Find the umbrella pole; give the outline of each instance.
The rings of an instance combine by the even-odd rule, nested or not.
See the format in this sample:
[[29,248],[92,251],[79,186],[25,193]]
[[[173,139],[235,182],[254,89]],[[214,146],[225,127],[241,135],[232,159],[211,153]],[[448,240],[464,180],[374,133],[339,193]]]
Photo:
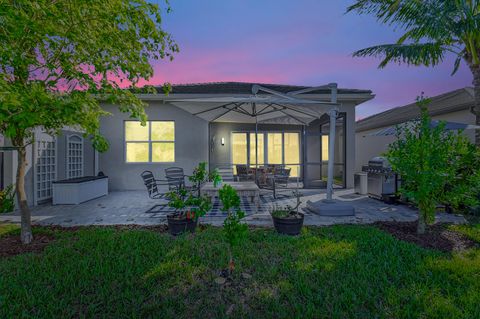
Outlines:
[[258,118],[256,112],[256,105],[254,102],[252,105],[253,111],[255,115],[255,160],[255,183],[257,183],[258,159]]
[[[327,195],[326,197],[327,201],[331,201],[333,194],[333,182],[335,151],[335,144],[336,122],[338,112],[337,108],[332,108],[329,113],[330,119],[329,146],[329,152],[327,176]],[[331,99],[333,103],[337,103],[337,89],[336,85],[331,85],[332,93]]]

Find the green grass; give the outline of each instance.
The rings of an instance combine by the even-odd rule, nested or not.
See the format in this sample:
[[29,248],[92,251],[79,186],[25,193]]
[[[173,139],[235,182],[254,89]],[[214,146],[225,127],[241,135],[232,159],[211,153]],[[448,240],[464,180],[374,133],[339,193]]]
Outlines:
[[19,226],[15,224],[4,223],[0,222],[0,237],[10,234],[16,233],[19,229]]
[[[274,318],[480,318],[480,250],[475,249],[454,255],[425,250],[409,243],[399,241],[375,228],[366,226],[335,226],[324,228],[308,228],[297,238],[279,236],[272,230],[252,230],[247,240],[236,250],[237,266],[234,284],[229,287],[218,286],[214,281],[219,271],[227,266],[226,246],[220,229],[208,228],[193,237],[189,236],[173,239],[167,235],[145,230],[118,230],[107,228],[93,228],[72,232],[57,232],[58,240],[40,254],[27,254],[0,260],[0,318],[34,317],[39,318],[99,317],[118,318],[147,317],[170,318],[224,318],[230,306],[234,305],[230,317]],[[241,272],[251,273],[252,279],[241,279]]]

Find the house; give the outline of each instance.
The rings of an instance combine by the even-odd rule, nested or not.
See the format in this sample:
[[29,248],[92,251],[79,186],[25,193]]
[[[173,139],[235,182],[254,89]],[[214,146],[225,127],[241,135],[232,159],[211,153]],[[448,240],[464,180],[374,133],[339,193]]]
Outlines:
[[[355,142],[356,146],[356,158],[355,171],[361,171],[362,165],[366,165],[372,157],[379,156],[388,150],[388,145],[394,141],[395,136],[372,136],[372,134],[386,128],[391,127],[420,117],[420,110],[416,103],[412,103],[404,106],[397,107],[375,115],[357,121],[356,126]],[[475,115],[470,111],[474,105],[474,96],[473,88],[469,87],[465,87],[436,96],[431,98],[431,102],[428,106],[429,113],[433,120],[436,120],[475,125]],[[475,139],[475,134],[474,130],[463,131],[473,143]]]
[[[148,105],[146,111],[149,119],[146,126],[141,126],[139,122],[129,118],[128,114],[121,113],[115,105],[103,105],[104,109],[113,114],[101,119],[101,132],[109,140],[110,148],[106,153],[97,153],[79,131],[65,128],[59,136],[51,137],[37,130],[35,143],[28,151],[29,164],[26,177],[26,187],[30,205],[35,205],[51,199],[53,181],[97,174],[102,172],[109,177],[109,189],[113,191],[120,190],[141,190],[145,187],[140,176],[143,171],[150,170],[159,178],[163,178],[165,168],[174,166],[184,168],[187,175],[201,161],[207,161],[211,169],[239,164],[255,165],[272,164],[283,164],[291,168],[291,177],[301,179],[306,187],[322,187],[326,176],[328,153],[329,115],[314,105],[309,106],[318,116],[303,124],[278,117],[270,121],[259,121],[255,124],[254,118],[242,114],[245,110],[238,102],[234,102],[238,118],[229,117],[226,121],[219,115],[213,120],[207,120],[195,111],[211,103],[213,109],[231,109],[208,101],[227,99],[245,100],[252,97],[252,90],[259,87],[272,93],[261,91],[254,95],[258,99],[267,99],[275,94],[288,99],[294,99],[287,94],[294,92],[297,101],[321,103],[328,103],[333,95],[328,87],[313,87],[286,85],[228,82],[173,85],[171,93],[167,97],[159,87],[158,94],[138,94]],[[335,92],[338,103],[338,113],[336,129],[334,171],[336,187],[353,187],[353,176],[355,169],[355,106],[373,98],[371,90],[363,90],[338,88]],[[15,181],[16,155],[14,151],[4,151],[3,183],[7,185]],[[286,115],[291,115],[288,106],[275,110]],[[275,112],[265,109],[264,114]],[[291,116],[301,122],[303,118]],[[255,141],[259,142],[255,152]],[[258,133],[255,139],[255,127]]]

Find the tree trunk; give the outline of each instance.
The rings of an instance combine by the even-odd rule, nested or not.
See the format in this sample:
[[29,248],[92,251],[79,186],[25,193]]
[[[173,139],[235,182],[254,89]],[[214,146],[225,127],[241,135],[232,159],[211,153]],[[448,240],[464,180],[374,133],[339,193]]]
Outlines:
[[26,149],[22,140],[21,142],[14,143],[14,146],[18,147],[18,163],[16,179],[16,194],[21,214],[21,240],[23,244],[30,244],[33,238],[31,227],[31,213],[27,203],[27,199],[25,191],[25,172],[27,163],[26,160]]
[[424,234],[426,229],[426,220],[424,212],[423,213],[421,209],[419,209],[418,221],[417,228],[417,234]]
[[[474,97],[474,105],[473,110],[472,110],[476,117],[476,125],[480,125],[480,65],[476,65],[470,64],[470,68],[473,75]],[[475,133],[475,144],[480,147],[480,129],[477,129]]]

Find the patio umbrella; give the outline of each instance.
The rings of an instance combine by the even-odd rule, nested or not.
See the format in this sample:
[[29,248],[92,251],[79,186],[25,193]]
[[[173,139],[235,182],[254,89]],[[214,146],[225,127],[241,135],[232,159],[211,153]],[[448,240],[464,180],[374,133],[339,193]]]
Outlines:
[[[436,120],[431,120],[431,128],[437,127],[441,122],[445,123],[445,129],[448,130],[455,131],[473,129],[480,129],[480,126],[468,124],[453,122],[440,121]],[[368,134],[367,136],[391,136],[396,135],[397,130],[397,126],[391,126],[393,127],[388,127],[380,130],[376,132]],[[413,128],[418,122],[418,120],[415,120],[399,124],[399,126],[405,126]]]
[[[258,146],[258,123],[281,124],[295,124],[306,125],[319,118],[325,113],[330,113],[330,145],[334,145],[336,120],[338,111],[337,94],[337,84],[333,83],[325,86],[314,87],[292,92],[283,93],[257,85],[252,85],[252,96],[228,96],[181,99],[173,98],[168,101],[184,110],[209,122],[255,123],[255,141]],[[323,101],[311,100],[297,97],[297,95],[320,89],[331,89],[331,101]],[[331,199],[333,190],[333,176],[334,148],[330,147],[329,152],[327,187],[327,197]],[[255,152],[256,162],[254,166],[258,167],[258,151],[256,146]],[[257,94],[264,91],[262,95]]]

